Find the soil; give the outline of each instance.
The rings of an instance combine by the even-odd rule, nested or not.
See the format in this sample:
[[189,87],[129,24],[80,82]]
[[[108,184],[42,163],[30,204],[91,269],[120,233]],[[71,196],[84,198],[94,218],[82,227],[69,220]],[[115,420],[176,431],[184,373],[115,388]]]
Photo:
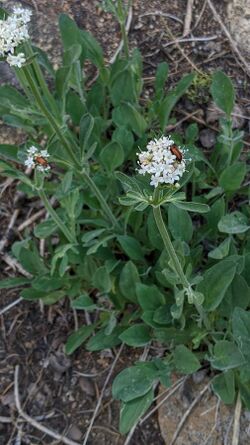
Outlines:
[[[29,444],[62,444],[41,433],[28,422],[18,421],[14,391],[14,370],[16,365],[20,365],[19,388],[21,403],[25,412],[42,424],[77,442],[81,443],[98,400],[105,380],[117,354],[117,350],[107,350],[100,353],[90,353],[81,348],[70,357],[64,355],[64,345],[68,336],[74,329],[76,320],[66,301],[44,308],[28,301],[18,303],[0,317],[1,326],[0,357],[2,365],[0,372],[1,403],[0,412],[0,445]],[[194,0],[190,36],[201,39],[175,44],[174,40],[182,36],[187,4],[182,0],[152,0],[148,2],[141,0],[134,0],[132,21],[129,32],[130,48],[139,47],[144,59],[144,68],[145,95],[150,94],[157,64],[165,60],[170,64],[169,88],[182,76],[195,69],[208,73],[220,68],[233,79],[237,92],[237,114],[246,116],[235,125],[244,129],[247,145],[248,139],[250,113],[249,78],[239,62],[208,6],[203,9],[204,1]],[[103,12],[97,0],[29,0],[19,2],[33,9],[32,34],[35,43],[47,51],[55,67],[60,63],[61,49],[57,21],[58,14],[62,12],[70,14],[80,26],[92,32],[103,46],[107,62],[111,58],[120,42],[119,27],[110,14]],[[193,399],[187,399],[184,404],[185,389],[184,385],[181,390],[172,397],[141,426],[137,427],[129,443],[136,445],[153,445],[170,444],[169,432],[173,435],[181,418]],[[142,351],[124,348],[105,391],[100,410],[90,434],[88,445],[123,445],[126,439],[118,433],[119,411],[118,403],[112,400],[111,391],[112,380],[119,371],[139,359]],[[1,276],[6,277],[20,274],[12,263],[8,264],[6,254],[11,255],[11,242],[23,238],[23,232],[16,228],[41,207],[38,201],[30,203],[21,194],[15,203],[16,185],[1,178],[1,234],[4,235],[15,208],[19,209],[18,217],[13,228],[8,235],[8,242],[2,255]],[[218,116],[213,117],[207,112],[208,104],[198,100],[194,103],[187,97],[175,111],[178,132],[183,131],[185,125],[198,120],[203,130],[202,142],[204,151],[212,149],[208,142],[216,136]],[[190,412],[189,421],[178,438],[177,445],[228,445],[230,438],[230,429],[226,439],[218,433],[221,427],[220,421],[210,438],[206,441],[214,425],[214,420],[205,421],[209,414],[202,415],[199,423],[197,411]],[[23,132],[1,126],[1,143],[22,143],[25,137]],[[249,413],[243,413],[241,420],[240,445],[250,443]],[[1,291],[1,308],[20,298],[18,290]],[[0,81],[17,84],[7,65],[0,63]],[[233,408],[223,408],[223,421],[227,427],[232,425]],[[219,13],[226,24],[227,1],[214,2]],[[207,406],[197,405],[200,414],[218,403],[214,398],[211,403],[205,398],[203,402]],[[162,355],[164,351],[153,344],[148,356]],[[188,382],[194,393],[206,385],[206,375],[195,390],[195,383]],[[77,314],[79,326],[87,322],[82,315]],[[3,1],[0,5],[9,7],[17,2]],[[29,225],[25,233],[32,231],[34,225]],[[211,408],[210,413],[214,418],[216,413]],[[190,429],[201,434],[190,434]]]

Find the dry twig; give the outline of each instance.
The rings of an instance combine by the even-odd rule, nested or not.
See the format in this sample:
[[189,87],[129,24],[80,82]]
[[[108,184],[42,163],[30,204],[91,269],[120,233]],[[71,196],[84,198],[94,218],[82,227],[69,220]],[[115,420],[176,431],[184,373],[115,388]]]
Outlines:
[[244,57],[239,50],[235,42],[232,37],[215,8],[211,0],[207,0],[207,2],[215,18],[220,25],[222,30],[227,37],[231,44],[232,48],[237,55],[241,63],[244,67],[248,76],[250,76],[250,67],[248,63],[246,61]]
[[143,423],[157,410],[158,410],[160,406],[174,394],[180,387],[183,383],[185,379],[186,378],[182,378],[169,388],[169,391],[166,396],[162,398],[162,399],[152,410],[147,413],[147,415],[142,418],[139,424],[141,425]]
[[17,365],[15,369],[14,384],[14,390],[15,402],[17,410],[20,416],[24,418],[27,422],[35,428],[51,437],[52,437],[57,440],[62,442],[67,445],[81,445],[77,442],[73,441],[62,435],[42,425],[36,420],[34,419],[24,412],[21,406],[19,392],[19,365]]
[[203,396],[210,386],[210,383],[208,383],[193,401],[182,417],[181,421],[180,421],[178,426],[175,432],[171,441],[170,445],[174,445],[185,423],[191,412]]
[[192,16],[193,6],[194,0],[187,0],[187,3],[186,12],[184,24],[183,37],[188,35],[190,32],[191,24],[192,20]]
[[118,360],[122,351],[124,344],[122,344],[116,356],[114,361],[106,378],[103,386],[96,406],[92,417],[86,433],[85,436],[84,440],[83,445],[85,445],[88,443],[88,439],[95,420],[99,410],[105,391],[110,379]]
[[234,418],[233,432],[232,445],[237,445],[239,444],[240,426],[240,420],[242,405],[240,393],[239,391],[237,398],[237,402],[236,402]]
[[13,214],[11,218],[7,228],[5,234],[0,242],[0,253],[3,251],[8,243],[9,239],[9,237],[11,230],[12,230],[17,218],[19,213],[19,209],[16,209]]
[[24,269],[18,261],[10,256],[11,255],[5,254],[1,256],[1,257],[5,263],[9,265],[13,270],[17,270],[24,276],[28,278],[32,278],[32,275]]
[[7,312],[9,310],[13,307],[20,303],[23,299],[24,298],[20,297],[8,305],[3,308],[0,312],[0,316]]

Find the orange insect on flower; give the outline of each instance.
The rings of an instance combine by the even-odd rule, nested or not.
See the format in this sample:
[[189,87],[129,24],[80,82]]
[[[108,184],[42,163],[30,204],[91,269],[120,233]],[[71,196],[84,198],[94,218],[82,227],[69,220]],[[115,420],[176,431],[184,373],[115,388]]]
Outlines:
[[34,160],[36,164],[38,164],[44,167],[47,167],[48,165],[48,161],[44,158],[41,156],[35,156]]
[[176,156],[176,160],[179,162],[181,162],[183,158],[182,152],[181,152],[177,146],[178,145],[173,144],[170,148],[171,153]]

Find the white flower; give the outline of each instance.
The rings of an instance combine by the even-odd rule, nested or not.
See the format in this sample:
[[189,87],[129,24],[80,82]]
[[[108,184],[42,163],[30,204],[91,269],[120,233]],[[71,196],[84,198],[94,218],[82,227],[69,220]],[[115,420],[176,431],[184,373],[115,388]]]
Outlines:
[[24,163],[24,165],[25,165],[30,168],[34,168],[35,167],[35,163],[33,157],[28,156]]
[[39,151],[37,147],[33,146],[31,146],[27,151],[28,154],[33,155],[38,153],[38,151]]
[[21,68],[24,64],[26,61],[26,59],[24,53],[20,53],[16,55],[9,54],[6,60],[9,64],[11,66],[15,66],[19,68]]
[[[12,14],[7,16],[6,20],[0,20],[0,56],[6,56],[13,55],[17,46],[20,44],[29,39],[28,25],[27,25],[30,20],[31,15],[31,11],[21,8],[15,7]],[[15,66],[19,66],[13,63],[11,64]],[[9,61],[13,61],[11,58]]]
[[14,7],[13,10],[13,17],[18,21],[19,21],[24,24],[27,24],[30,20],[32,13],[30,10],[22,8],[23,7]]
[[49,154],[47,150],[38,150],[40,149],[34,146],[30,146],[27,150],[27,158],[24,163],[27,167],[35,168],[39,171],[46,173],[51,169],[50,165],[48,164],[47,159],[49,158]]
[[175,145],[173,140],[169,137],[162,136],[161,138],[152,140],[147,144],[146,151],[143,151],[137,154],[139,159],[138,162],[139,166],[138,173],[144,175],[147,173],[151,176],[150,185],[156,187],[160,184],[174,184],[179,181],[185,171],[186,163],[183,154],[183,150]]
[[47,150],[41,150],[40,152],[40,156],[44,158],[48,158],[49,156],[49,154]]

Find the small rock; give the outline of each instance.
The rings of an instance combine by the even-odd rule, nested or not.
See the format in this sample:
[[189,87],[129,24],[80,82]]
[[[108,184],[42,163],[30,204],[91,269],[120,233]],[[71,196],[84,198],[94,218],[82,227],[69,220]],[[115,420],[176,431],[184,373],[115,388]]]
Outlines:
[[207,372],[204,368],[203,370],[198,371],[192,375],[193,382],[196,384],[200,384],[205,378],[207,374]]
[[8,391],[6,394],[1,397],[1,402],[3,406],[10,406],[8,407],[13,408],[15,406],[15,402],[14,391]]
[[72,439],[73,440],[81,440],[82,436],[82,432],[81,431],[78,427],[78,426],[73,424],[73,425],[70,426],[68,433],[68,438]]
[[216,134],[213,130],[209,129],[203,129],[200,133],[199,139],[204,148],[210,148],[214,146],[216,142]]
[[60,352],[55,352],[55,353],[50,355],[49,362],[50,365],[57,373],[62,374],[68,370],[71,366],[71,360],[64,354]]
[[79,385],[83,392],[84,392],[88,395],[92,397],[96,396],[95,395],[95,389],[93,383],[89,378],[85,377],[80,377],[79,381]]

